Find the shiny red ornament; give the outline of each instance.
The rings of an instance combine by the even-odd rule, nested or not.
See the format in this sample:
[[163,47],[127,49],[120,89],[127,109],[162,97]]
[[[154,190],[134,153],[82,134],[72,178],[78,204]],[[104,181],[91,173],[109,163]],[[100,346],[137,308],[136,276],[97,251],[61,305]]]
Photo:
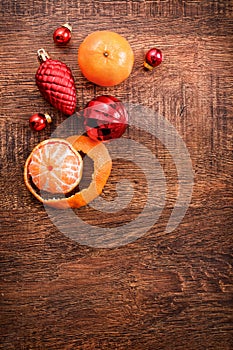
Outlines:
[[35,77],[36,79],[36,83],[43,97],[54,107],[62,112],[67,115],[71,115],[75,112],[76,106],[76,92],[74,80],[71,70],[62,62],[57,60],[52,60],[44,49],[40,49],[38,52],[38,57],[41,63],[38,69]]
[[116,98],[112,96],[107,95],[103,95],[95,98],[90,101],[87,105],[83,112],[84,122],[85,129],[89,137],[95,140],[106,141],[112,139],[118,138],[122,136],[126,129],[128,124],[128,114],[122,102]]
[[52,118],[47,114],[37,113],[33,115],[29,118],[29,124],[32,130],[36,131],[40,131],[44,129],[48,124],[52,122]]
[[71,39],[72,27],[69,23],[65,23],[65,24],[55,30],[53,34],[53,39],[56,44],[61,45],[67,44],[70,40]]
[[150,70],[150,71],[155,67],[161,64],[161,63],[163,59],[162,51],[156,48],[151,48],[147,53],[145,57],[144,66],[146,68]]

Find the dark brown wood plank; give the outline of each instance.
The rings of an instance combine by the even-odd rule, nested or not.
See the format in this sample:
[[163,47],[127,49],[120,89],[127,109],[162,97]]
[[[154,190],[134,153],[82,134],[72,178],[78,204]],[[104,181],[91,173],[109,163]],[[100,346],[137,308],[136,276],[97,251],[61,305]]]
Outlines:
[[[232,350],[232,146],[232,88],[233,84],[232,55],[233,1],[180,1],[176,0],[146,1],[86,1],[46,1],[32,0],[10,1],[2,0],[0,6],[1,19],[0,26],[1,45],[0,96],[1,201],[1,243],[0,248],[1,304],[0,315],[1,335],[0,348],[6,350],[17,349],[50,350],[77,349],[200,350]],[[144,214],[145,234],[129,244],[110,249],[82,245],[70,238],[54,225],[44,207],[27,191],[23,181],[24,162],[34,146],[48,137],[66,118],[43,100],[35,84],[34,76],[38,66],[36,51],[43,46],[53,58],[63,60],[72,70],[77,85],[78,111],[94,96],[109,93],[127,103],[141,105],[161,115],[173,125],[184,141],[190,154],[194,172],[194,185],[191,202],[183,220],[173,232],[165,232],[166,227],[177,197],[178,189],[176,164],[166,148],[156,137],[131,126],[125,135],[148,148],[160,162],[166,178],[166,201],[159,219],[147,232],[148,217],[154,214],[150,207]],[[87,33],[102,29],[115,30],[128,39],[135,53],[135,64],[130,78],[115,88],[103,88],[95,86],[83,77],[77,65],[77,49]],[[136,219],[140,214],[147,199],[147,178],[133,162],[115,159],[110,179],[101,196],[108,201],[116,199],[116,184],[125,176],[133,185],[134,195],[130,205],[116,214],[102,213],[88,206],[74,212],[87,223],[101,229],[120,227]],[[46,111],[54,116],[54,123],[41,133],[33,133],[27,125],[30,114]],[[164,53],[164,63],[151,73],[144,71],[142,66],[145,52],[156,44]],[[67,47],[59,48],[52,41],[53,30],[68,20],[73,24],[72,40]],[[69,229],[72,223],[63,220],[63,213],[55,214],[65,229]],[[158,193],[163,185],[158,181]],[[148,169],[153,171],[152,165],[148,163]]]

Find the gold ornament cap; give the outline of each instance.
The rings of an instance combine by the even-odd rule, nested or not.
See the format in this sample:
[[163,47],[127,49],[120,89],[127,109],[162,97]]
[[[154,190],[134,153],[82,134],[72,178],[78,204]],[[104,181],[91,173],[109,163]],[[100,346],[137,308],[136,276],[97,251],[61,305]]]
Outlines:
[[151,71],[155,68],[150,65],[145,61],[144,60],[144,64],[143,64],[145,68]]
[[37,53],[38,59],[41,63],[46,61],[46,60],[50,58],[50,57],[46,51],[42,48],[38,50]]
[[66,23],[63,25],[61,26],[67,28],[72,34],[72,25],[71,24],[67,22],[68,23]]
[[46,113],[44,115],[46,119],[47,123],[52,123],[52,119],[50,115]]

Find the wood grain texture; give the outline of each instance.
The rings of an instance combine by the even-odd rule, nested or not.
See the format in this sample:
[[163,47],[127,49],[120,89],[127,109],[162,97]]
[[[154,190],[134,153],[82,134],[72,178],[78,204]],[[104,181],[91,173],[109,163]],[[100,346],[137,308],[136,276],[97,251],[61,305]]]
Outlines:
[[[0,75],[1,89],[0,98],[1,195],[1,335],[0,350],[35,350],[108,350],[113,349],[126,350],[229,350],[233,348],[232,331],[232,139],[232,91],[233,79],[232,56],[233,2],[229,0],[194,1],[172,0],[157,1],[143,0],[102,1],[78,0],[49,1],[29,0],[2,0],[0,5],[1,65]],[[28,154],[37,143],[47,138],[66,118],[43,100],[35,84],[34,77],[38,65],[36,53],[40,47],[45,47],[53,58],[60,59],[72,69],[77,89],[78,109],[82,108],[93,96],[109,93],[128,103],[140,104],[165,117],[177,130],[185,142],[191,157],[195,176],[192,200],[185,217],[174,232],[164,233],[177,195],[177,174],[175,165],[169,153],[159,140],[132,127],[124,137],[131,137],[150,149],[160,162],[167,181],[166,204],[159,219],[152,228],[136,241],[113,249],[100,249],[80,244],[66,236],[53,224],[43,206],[28,193],[23,181],[23,167]],[[135,63],[132,74],[125,82],[113,88],[100,88],[85,80],[77,65],[77,49],[87,34],[99,29],[108,29],[116,31],[128,39],[135,53]],[[86,222],[99,228],[117,227],[133,220],[139,215],[147,198],[145,176],[135,164],[118,159],[102,196],[107,200],[116,198],[116,185],[125,175],[134,186],[134,197],[128,208],[115,215],[98,213],[90,207],[82,208],[77,214]],[[41,133],[33,133],[28,126],[28,117],[35,112],[48,112],[54,116],[54,123]],[[165,58],[163,64],[151,73],[142,69],[145,52],[154,45],[160,46]],[[59,48],[53,44],[52,35],[54,29],[69,20],[73,26],[72,40],[67,47]]]

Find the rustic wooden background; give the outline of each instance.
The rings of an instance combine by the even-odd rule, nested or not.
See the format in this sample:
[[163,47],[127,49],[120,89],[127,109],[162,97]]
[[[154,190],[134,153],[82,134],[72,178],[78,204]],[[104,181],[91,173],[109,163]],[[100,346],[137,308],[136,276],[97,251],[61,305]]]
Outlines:
[[[232,66],[232,1],[150,0],[105,1],[75,0],[52,1],[30,0],[2,0],[0,5],[1,53],[1,117],[0,144],[2,157],[1,168],[1,341],[0,348],[6,350],[16,349],[51,350],[69,349],[192,350],[229,350],[233,348],[232,335],[232,200],[231,172],[232,94],[233,73]],[[35,85],[34,76],[38,66],[36,50],[45,47],[53,58],[60,59],[71,68],[76,82],[79,110],[94,96],[106,93],[112,94],[125,102],[140,104],[162,115],[174,125],[186,144],[192,158],[195,180],[192,200],[185,217],[176,230],[170,233],[164,233],[177,193],[177,179],[175,166],[163,146],[151,136],[132,129],[134,138],[154,151],[164,169],[168,186],[166,205],[158,222],[141,238],[127,245],[112,249],[102,249],[81,245],[60,232],[49,218],[43,206],[26,190],[23,180],[23,167],[28,154],[37,143],[49,137],[51,133],[66,118],[44,101]],[[77,65],[77,49],[86,35],[99,29],[109,29],[124,35],[129,41],[135,53],[134,69],[128,80],[112,89],[97,87],[84,79]],[[78,214],[89,223],[105,227],[114,227],[134,219],[143,208],[145,177],[135,166],[122,160],[115,166],[103,197],[114,197],[115,189],[111,186],[125,175],[134,183],[135,195],[131,206],[119,215],[98,214],[89,207],[80,210]],[[143,70],[142,65],[145,52],[154,45],[162,49],[165,58],[163,64],[151,73]],[[50,112],[54,117],[53,125],[39,133],[33,133],[28,126],[28,117],[36,112]],[[64,48],[57,47],[52,40],[52,32],[68,20],[73,26],[72,41]]]

